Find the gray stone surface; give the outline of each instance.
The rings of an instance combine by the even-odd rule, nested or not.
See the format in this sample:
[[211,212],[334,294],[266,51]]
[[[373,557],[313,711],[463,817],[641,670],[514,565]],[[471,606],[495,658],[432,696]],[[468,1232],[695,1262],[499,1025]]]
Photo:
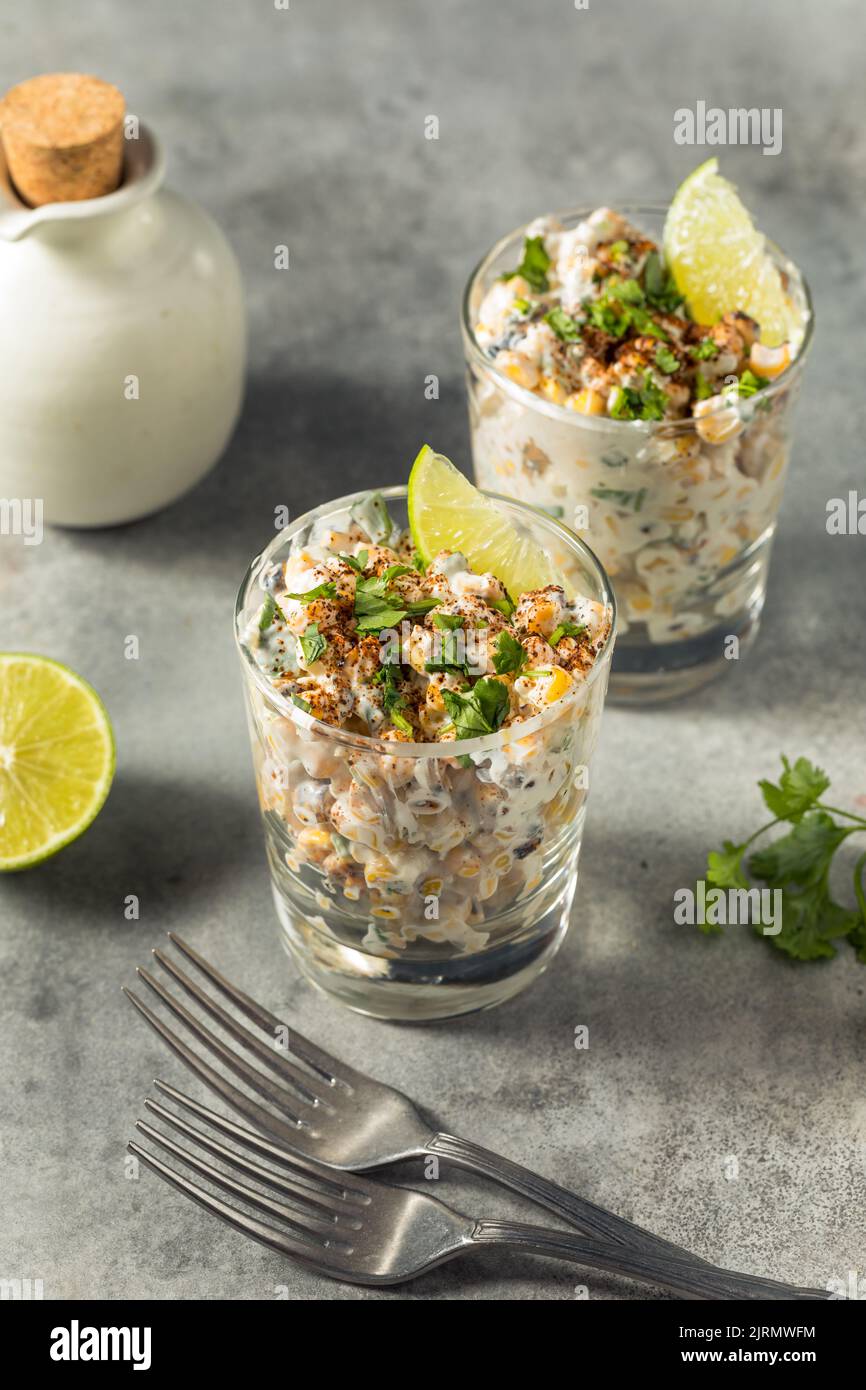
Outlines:
[[[0,648],[43,650],[82,671],[106,698],[120,742],[117,784],[90,833],[47,866],[0,883],[1,1142],[0,1275],[43,1277],[48,1297],[271,1299],[282,1284],[297,1298],[568,1299],[584,1274],[561,1264],[485,1257],[438,1271],[406,1290],[369,1293],[313,1279],[215,1223],[150,1177],[124,1178],[124,1146],[153,1075],[184,1081],[182,1070],[133,1015],[119,992],[167,928],[179,928],[279,1013],[413,1095],[448,1125],[531,1165],[710,1257],[798,1282],[819,1283],[866,1265],[862,1220],[866,1159],[863,1010],[866,975],[847,948],[830,965],[793,967],[739,929],[713,943],[672,924],[672,891],[693,881],[708,846],[758,823],[757,777],[773,773],[779,751],[810,754],[833,773],[836,801],[863,806],[864,539],[826,536],[825,500],[862,483],[863,161],[862,8],[841,0],[815,7],[733,0],[717,11],[678,2],[548,3],[293,0],[287,13],[262,0],[225,5],[42,0],[0,18],[0,86],[61,65],[112,77],[170,148],[170,181],[207,205],[230,235],[242,262],[249,298],[252,358],[246,411],[229,452],[208,480],[175,508],[141,524],[102,533],[50,533],[40,549],[0,539]],[[673,108],[703,98],[711,103],[784,108],[784,152],[774,159],[746,149],[721,153],[762,223],[806,269],[816,294],[818,325],[760,641],[721,685],[677,707],[642,713],[608,710],[595,773],[574,929],[554,968],[525,996],[487,1015],[415,1031],[384,1025],[338,1010],[297,979],[276,943],[229,621],[237,582],[283,500],[294,512],[360,485],[401,480],[422,439],[468,463],[457,302],[468,268],[498,234],[551,205],[664,197],[704,152],[673,145]],[[439,1192],[490,1216],[520,1209],[478,1185],[450,1177]],[[646,1297],[629,1284],[590,1277],[593,1298]],[[291,245],[291,272],[272,270],[274,244]],[[141,922],[124,922],[126,894],[141,896]],[[122,638],[139,634],[141,661],[123,660]],[[441,376],[441,400],[424,400],[423,378]],[[590,1025],[589,1051],[571,1045],[577,1023]],[[440,116],[440,140],[423,139],[425,115]],[[738,1158],[739,1180],[725,1180],[726,1156]]]

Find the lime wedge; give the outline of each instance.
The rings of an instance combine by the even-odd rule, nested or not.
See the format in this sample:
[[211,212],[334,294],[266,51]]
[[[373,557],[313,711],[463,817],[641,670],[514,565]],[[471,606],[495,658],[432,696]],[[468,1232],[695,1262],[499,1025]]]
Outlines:
[[31,653],[0,653],[0,872],[20,870],[41,862],[80,835],[93,822],[108,794],[115,770],[115,745],[109,717],[96,692],[75,673],[55,661]]
[[780,274],[768,252],[763,234],[757,230],[734,185],[718,174],[718,161],[712,157],[692,172],[679,187],[668,211],[664,231],[664,252],[678,289],[684,295],[693,317],[699,324],[712,325],[727,311],[743,311],[759,322],[762,342],[773,347],[793,337],[799,326],[797,310],[784,289]]
[[461,551],[476,572],[494,574],[505,586],[511,598],[516,601],[523,593],[562,581],[555,566],[544,550],[528,536],[521,534],[504,511],[472,485],[449,460],[425,444],[414,462],[408,482],[408,514],[414,544],[425,564],[429,564],[440,550]]

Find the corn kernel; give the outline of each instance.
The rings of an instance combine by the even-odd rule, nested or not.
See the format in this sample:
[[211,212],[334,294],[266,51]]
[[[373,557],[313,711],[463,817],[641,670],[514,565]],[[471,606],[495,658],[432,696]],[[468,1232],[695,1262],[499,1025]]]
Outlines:
[[556,378],[544,374],[541,378],[538,389],[545,398],[556,404],[562,404],[566,399],[567,394],[564,388]]
[[571,677],[568,672],[561,668],[555,667],[546,691],[545,696],[547,703],[553,703],[564,695],[571,685]]
[[791,359],[789,345],[784,343],[777,347],[771,347],[758,343],[753,343],[750,354],[750,366],[756,374],[771,380],[776,378],[790,365]]
[[698,402],[694,409],[697,432],[705,442],[718,445],[732,438],[741,431],[743,425],[735,406],[721,404],[724,398],[717,395]]
[[384,905],[371,908],[372,915],[385,920],[394,920],[399,918],[399,910],[393,907]]
[[443,880],[439,878],[432,878],[425,881],[422,885],[422,894],[425,896],[440,896],[443,886]]
[[604,413],[605,405],[603,397],[597,392],[589,387],[578,392],[570,394],[565,402],[568,409],[587,415],[599,415]]
[[321,849],[326,848],[330,850],[332,846],[330,835],[325,829],[317,828],[306,828],[297,834],[298,844],[307,849]]

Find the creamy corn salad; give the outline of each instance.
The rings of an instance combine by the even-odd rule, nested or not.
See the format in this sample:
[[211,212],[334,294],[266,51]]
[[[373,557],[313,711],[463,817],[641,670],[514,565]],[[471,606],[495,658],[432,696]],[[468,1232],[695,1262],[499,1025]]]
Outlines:
[[[555,217],[543,217],[525,229],[521,262],[487,287],[475,306],[473,337],[493,368],[490,380],[475,374],[471,395],[474,458],[479,485],[513,495],[557,514],[588,540],[614,578],[620,607],[619,633],[639,622],[652,642],[675,641],[703,631],[739,603],[739,594],[729,591],[711,608],[702,602],[707,585],[768,528],[778,509],[787,461],[786,393],[758,394],[784,376],[798,356],[807,317],[800,284],[789,284],[794,321],[800,325],[789,341],[773,348],[761,343],[760,325],[742,312],[728,312],[711,328],[692,322],[655,242],[614,210],[601,208],[568,229]],[[563,411],[542,413],[496,387],[497,375]],[[620,422],[637,422],[631,431]]]
[[[242,634],[242,642],[274,691],[294,704],[300,716],[288,717],[266,699],[256,697],[252,719],[260,732],[259,785],[263,808],[278,817],[290,844],[285,861],[294,875],[318,875],[314,898],[323,912],[337,904],[365,917],[363,947],[377,954],[397,954],[419,938],[472,951],[485,946],[488,917],[532,893],[540,885],[545,850],[579,818],[586,787],[578,773],[587,758],[604,691],[590,690],[587,678],[610,636],[612,615],[603,605],[552,583],[536,591],[510,596],[496,575],[475,573],[461,553],[442,551],[426,567],[413,551],[409,534],[395,530],[381,497],[373,493],[361,504],[318,524],[306,541],[259,575],[262,603]],[[502,732],[493,752],[462,754],[460,742]],[[400,756],[405,744],[439,744],[442,756]],[[321,724],[353,736],[336,741]]]

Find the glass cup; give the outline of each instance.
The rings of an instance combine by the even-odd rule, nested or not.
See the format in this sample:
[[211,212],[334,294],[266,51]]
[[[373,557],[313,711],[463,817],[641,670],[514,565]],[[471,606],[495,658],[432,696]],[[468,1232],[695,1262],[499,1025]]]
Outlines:
[[[565,937],[575,890],[591,759],[605,698],[615,627],[613,599],[605,572],[589,548],[560,522],[513,500],[497,499],[515,523],[543,545],[573,589],[604,606],[611,616],[610,633],[586,679],[546,711],[496,733],[456,743],[397,743],[328,726],[296,706],[269,683],[243,640],[264,599],[257,577],[330,527],[346,527],[347,509],[367,495],[359,492],[310,511],[280,533],[251,565],[238,594],[236,632],[244,677],[253,754],[275,902],[284,945],[302,973],[322,990],[357,1011],[392,1020],[433,1020],[494,1006],[526,987],[549,963]],[[396,524],[407,526],[406,488],[382,490]]]
[[[498,372],[476,340],[474,329],[482,299],[499,276],[521,262],[523,227],[497,242],[472,274],[465,292],[462,313],[473,459],[478,486],[512,496],[559,517],[590,542],[614,583],[618,605],[618,641],[611,681],[611,700],[635,704],[685,695],[716,676],[755,639],[765,596],[769,558],[789,460],[793,410],[812,333],[811,300],[801,273],[773,244],[767,244],[805,318],[805,336],[793,364],[773,383],[746,399],[729,396],[723,409],[703,418],[656,422],[631,421],[579,414],[520,386]],[[666,210],[655,207],[624,207],[621,213],[660,243]],[[588,216],[591,208],[556,214],[567,230]]]

